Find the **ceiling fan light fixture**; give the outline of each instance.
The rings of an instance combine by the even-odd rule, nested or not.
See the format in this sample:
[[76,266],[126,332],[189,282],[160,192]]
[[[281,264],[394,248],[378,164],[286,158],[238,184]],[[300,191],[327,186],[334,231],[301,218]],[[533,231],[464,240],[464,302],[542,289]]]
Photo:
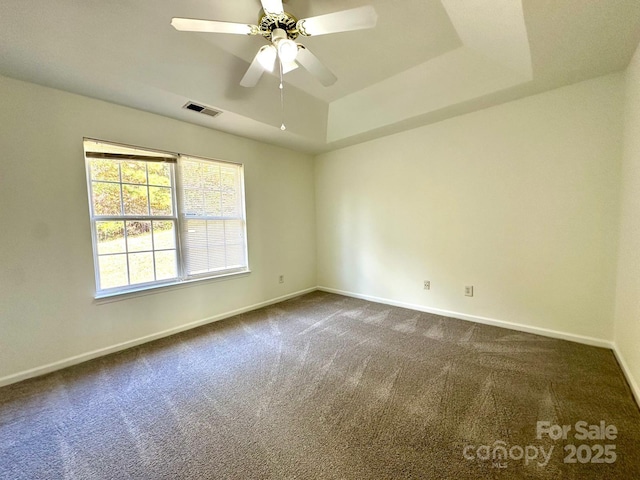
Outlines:
[[279,39],[275,42],[280,60],[284,63],[290,63],[295,61],[297,55],[298,49],[297,44],[293,41],[289,39]]
[[257,25],[236,23],[214,20],[204,20],[176,17],[172,19],[171,24],[177,30],[184,31],[218,33],[228,33],[259,36],[270,42],[256,53],[240,83],[244,87],[254,87],[265,71],[273,72],[276,60],[280,61],[280,78],[281,100],[283,87],[282,76],[300,66],[316,77],[324,86],[332,86],[337,80],[336,76],[311,52],[302,45],[295,42],[300,36],[311,36],[373,28],[377,22],[377,15],[375,9],[369,5],[302,19],[298,19],[284,10],[284,4],[288,0],[259,0],[262,6],[262,13]]
[[257,57],[258,61],[263,68],[267,71],[272,72],[274,68],[277,54],[276,48],[272,45],[264,45],[259,51]]

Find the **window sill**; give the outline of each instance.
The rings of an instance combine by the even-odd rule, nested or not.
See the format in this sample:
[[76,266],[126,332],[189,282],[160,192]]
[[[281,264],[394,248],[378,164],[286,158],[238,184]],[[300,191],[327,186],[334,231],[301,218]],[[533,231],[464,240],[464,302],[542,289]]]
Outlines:
[[229,273],[213,277],[197,278],[159,285],[147,286],[134,290],[101,294],[94,295],[94,304],[99,305],[143,296],[159,294],[168,291],[195,286],[197,284],[227,280],[233,277],[244,276],[252,272],[249,269],[240,271]]

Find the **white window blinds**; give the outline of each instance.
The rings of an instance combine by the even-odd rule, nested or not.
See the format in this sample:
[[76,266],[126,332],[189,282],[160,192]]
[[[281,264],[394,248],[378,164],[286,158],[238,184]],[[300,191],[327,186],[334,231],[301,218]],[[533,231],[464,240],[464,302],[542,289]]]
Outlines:
[[184,259],[185,276],[190,277],[205,275],[230,273],[247,269],[246,231],[243,186],[243,172],[242,165],[184,156],[180,156],[178,161],[181,189],[180,193],[181,236]]

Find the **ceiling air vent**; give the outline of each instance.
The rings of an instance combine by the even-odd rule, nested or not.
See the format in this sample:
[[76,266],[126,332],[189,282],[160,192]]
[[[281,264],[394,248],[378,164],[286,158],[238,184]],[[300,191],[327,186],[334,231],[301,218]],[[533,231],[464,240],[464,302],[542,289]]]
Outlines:
[[182,107],[185,109],[190,110],[213,117],[216,117],[222,113],[222,112],[214,109],[210,107],[202,105],[189,101]]

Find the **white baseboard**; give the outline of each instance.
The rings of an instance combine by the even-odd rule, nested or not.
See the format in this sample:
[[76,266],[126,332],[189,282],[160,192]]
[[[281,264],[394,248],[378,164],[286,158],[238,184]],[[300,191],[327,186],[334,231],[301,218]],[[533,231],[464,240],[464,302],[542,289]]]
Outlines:
[[615,345],[611,341],[538,327],[520,324],[502,320],[434,308],[426,307],[422,305],[406,303],[384,298],[344,291],[326,287],[320,286],[317,289],[325,292],[338,294],[384,304],[440,315],[482,324],[510,329],[533,334],[575,342],[592,346],[613,349]]
[[325,287],[319,286],[317,290],[361,299],[378,303],[441,315],[482,324],[494,326],[565,340],[612,350],[625,377],[637,404],[640,409],[640,388],[623,356],[614,342],[601,339],[558,331],[539,327],[535,327],[511,322],[457,312],[427,307],[421,305],[411,304],[373,296],[361,294]]
[[314,287],[275,298],[246,307],[213,316],[183,325],[145,336],[100,349],[95,350],[61,360],[0,378],[0,387],[45,374],[87,361],[92,359],[130,348],[145,343],[168,336],[200,326],[254,310],[300,296],[318,290]]
[[38,367],[0,378],[0,387],[45,374],[116,352],[200,326],[271,305],[318,290],[389,305],[446,316],[463,320],[525,332],[605,348],[611,349],[614,353],[631,389],[636,401],[640,407],[640,387],[632,375],[628,366],[616,344],[610,341],[543,328],[531,326],[495,319],[401,302],[388,299],[319,286],[299,291],[235,310],[227,312],[152,334],[107,347],[88,352]]
[[631,373],[631,371],[623,356],[619,350],[617,344],[614,343],[613,350],[615,356],[626,378],[628,384],[637,403],[640,409],[640,387]]

